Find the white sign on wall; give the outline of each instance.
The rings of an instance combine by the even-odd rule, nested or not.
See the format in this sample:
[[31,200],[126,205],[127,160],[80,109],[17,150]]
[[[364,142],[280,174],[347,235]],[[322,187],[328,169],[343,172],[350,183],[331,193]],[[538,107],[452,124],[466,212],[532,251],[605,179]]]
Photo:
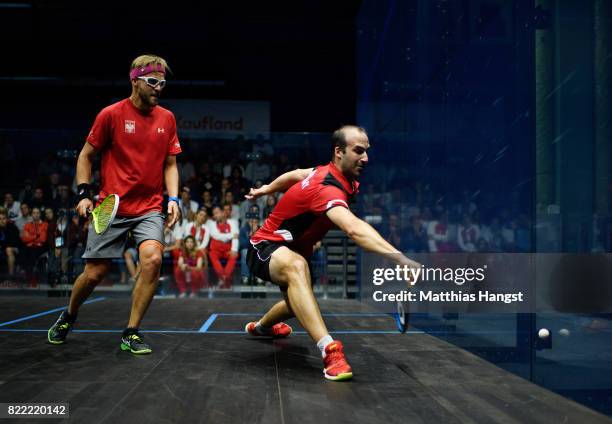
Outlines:
[[239,135],[247,137],[254,137],[260,135],[267,139],[270,128],[270,103],[265,101],[204,100],[172,99],[164,99],[161,103],[163,107],[167,108],[174,113],[177,123],[177,129],[179,137],[183,136],[190,137],[208,137],[233,138]]

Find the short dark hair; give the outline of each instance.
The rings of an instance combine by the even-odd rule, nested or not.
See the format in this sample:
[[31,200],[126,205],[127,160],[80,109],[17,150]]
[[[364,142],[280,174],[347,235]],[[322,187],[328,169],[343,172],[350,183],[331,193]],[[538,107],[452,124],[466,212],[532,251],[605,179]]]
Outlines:
[[332,152],[335,152],[335,147],[339,147],[342,152],[346,152],[345,151],[347,144],[345,130],[350,128],[355,129],[365,134],[366,132],[364,128],[358,126],[352,125],[344,125],[332,133],[331,143],[332,147]]

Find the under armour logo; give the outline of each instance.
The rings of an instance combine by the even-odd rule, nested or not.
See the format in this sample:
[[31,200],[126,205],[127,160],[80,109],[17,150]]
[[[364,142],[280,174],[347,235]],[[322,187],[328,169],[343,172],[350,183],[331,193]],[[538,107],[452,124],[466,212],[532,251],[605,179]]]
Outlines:
[[157,128],[157,132],[160,133],[164,133],[165,129],[164,131],[164,128]]

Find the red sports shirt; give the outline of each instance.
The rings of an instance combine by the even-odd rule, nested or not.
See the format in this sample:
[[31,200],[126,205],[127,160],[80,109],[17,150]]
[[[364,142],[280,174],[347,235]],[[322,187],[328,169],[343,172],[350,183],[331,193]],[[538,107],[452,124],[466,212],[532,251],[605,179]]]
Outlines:
[[349,201],[357,193],[359,183],[355,181],[349,182],[332,162],[327,165],[318,167],[305,179],[293,185],[280,200],[262,226],[251,238],[251,243],[256,244],[265,240],[283,243],[306,258],[312,256],[314,244],[322,239],[333,224],[326,214],[327,210],[337,206],[348,208]]
[[110,194],[117,194],[120,198],[118,215],[127,216],[140,216],[152,211],[162,211],[164,166],[167,155],[176,155],[182,151],[176,132],[176,122],[173,113],[159,106],[154,107],[150,113],[146,114],[136,108],[128,98],[104,108],[98,115],[86,140],[97,150],[102,151],[100,201]]

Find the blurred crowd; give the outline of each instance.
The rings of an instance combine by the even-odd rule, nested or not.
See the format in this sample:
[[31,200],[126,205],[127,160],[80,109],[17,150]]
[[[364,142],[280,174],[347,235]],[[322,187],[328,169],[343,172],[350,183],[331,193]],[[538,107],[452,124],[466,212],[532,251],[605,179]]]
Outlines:
[[[172,289],[181,297],[194,296],[202,288],[230,289],[236,284],[263,284],[250,279],[245,260],[249,239],[271,212],[281,195],[272,195],[253,200],[244,197],[251,187],[258,187],[285,172],[313,164],[311,157],[294,149],[276,149],[262,141],[242,155],[225,148],[210,152],[188,151],[179,156],[181,221],[173,228],[165,230],[164,274],[172,278]],[[384,184],[364,182],[354,208],[357,214],[377,228],[387,240],[405,252],[529,252],[532,248],[532,225],[529,216],[516,209],[483,207],[486,203],[486,193],[463,190],[449,195],[419,180],[398,179]],[[0,208],[0,272],[13,276],[26,276],[40,274],[50,283],[71,282],[83,267],[81,257],[87,239],[88,221],[74,214],[76,184],[74,180],[75,155],[62,154],[55,157],[50,154],[42,160],[34,173],[19,186],[5,190],[3,204]],[[129,239],[122,260],[117,261],[121,284],[131,284],[137,279],[139,271],[138,254],[134,241]],[[100,172],[93,172],[91,197],[96,197],[100,181]],[[325,245],[319,247],[315,260],[325,261]]]

